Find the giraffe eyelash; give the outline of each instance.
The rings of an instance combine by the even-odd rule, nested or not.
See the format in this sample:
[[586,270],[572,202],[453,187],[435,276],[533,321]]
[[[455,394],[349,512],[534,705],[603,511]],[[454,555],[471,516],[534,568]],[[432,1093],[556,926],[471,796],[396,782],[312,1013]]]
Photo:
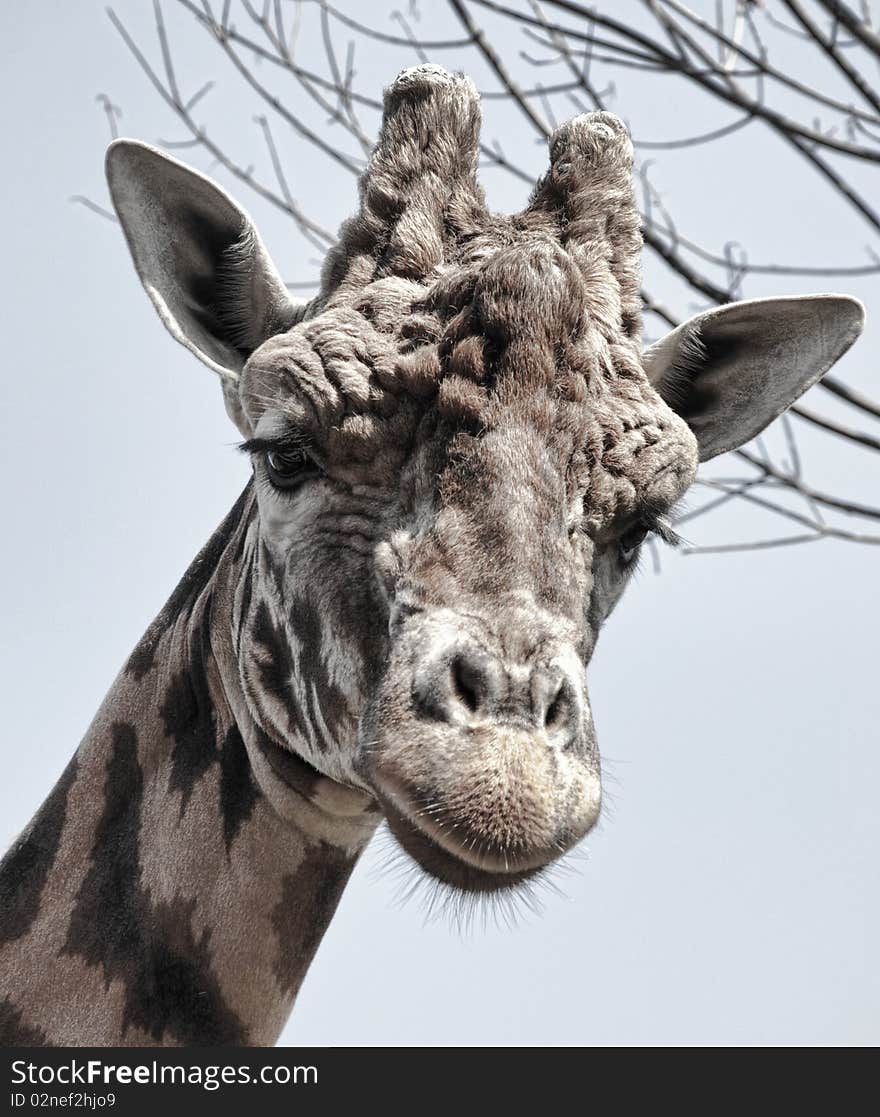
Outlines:
[[304,437],[290,433],[286,433],[275,437],[256,437],[239,444],[237,448],[240,452],[254,456],[267,453],[288,454],[299,452],[309,452],[311,445],[310,440]]
[[661,517],[651,522],[647,525],[650,531],[665,544],[671,547],[676,548],[683,545],[685,541],[672,527],[670,521],[665,517]]

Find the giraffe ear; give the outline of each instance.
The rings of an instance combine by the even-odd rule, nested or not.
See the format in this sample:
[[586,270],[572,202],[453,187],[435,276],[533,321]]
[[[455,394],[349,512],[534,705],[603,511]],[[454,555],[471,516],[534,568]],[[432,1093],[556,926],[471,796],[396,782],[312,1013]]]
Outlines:
[[302,315],[305,302],[292,300],[250,217],[217,184],[149,145],[125,139],[111,143],[106,156],[106,172],[111,195],[139,276],[162,321],[175,338],[222,377],[225,389],[233,386],[248,356],[266,339],[291,327]]
[[697,438],[701,462],[747,443],[790,406],[844,354],[862,332],[865,312],[862,302],[849,296],[829,294],[748,300],[724,305],[691,318],[644,351],[641,360],[651,383],[668,404],[687,421]]

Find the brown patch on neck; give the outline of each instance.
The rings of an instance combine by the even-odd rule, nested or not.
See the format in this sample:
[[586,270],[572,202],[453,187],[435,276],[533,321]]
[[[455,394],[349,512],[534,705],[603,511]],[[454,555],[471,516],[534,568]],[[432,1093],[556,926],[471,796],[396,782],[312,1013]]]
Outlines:
[[18,1010],[8,997],[4,997],[0,1002],[0,1045],[7,1047],[36,1047],[49,1046],[49,1039],[39,1027],[27,1025],[24,1021],[22,1012]]
[[357,857],[323,841],[310,849],[296,872],[284,878],[281,897],[272,914],[272,925],[278,938],[278,953],[274,972],[281,988],[289,995],[297,992],[337,906],[355,863]]
[[135,730],[129,723],[117,722],[112,725],[112,747],[105,766],[102,813],[94,837],[89,867],[79,886],[61,955],[82,959],[89,967],[100,968],[106,990],[114,980],[123,986],[125,998],[118,1038],[123,1039],[130,1029],[147,1035],[154,1042],[212,1045],[241,1044],[245,1038],[245,1027],[226,1003],[223,990],[211,964],[210,934],[196,935],[191,926],[196,900],[184,898],[154,904],[143,879],[141,861],[141,817],[145,787]]
[[43,890],[57,855],[65,822],[68,795],[77,775],[78,761],[74,756],[28,829],[5,856],[0,867],[0,944],[16,940],[27,933],[38,914]]

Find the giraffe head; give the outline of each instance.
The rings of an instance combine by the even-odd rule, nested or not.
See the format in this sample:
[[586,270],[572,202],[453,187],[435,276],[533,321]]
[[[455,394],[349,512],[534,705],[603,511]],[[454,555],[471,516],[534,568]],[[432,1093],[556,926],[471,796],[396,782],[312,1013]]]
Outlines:
[[219,187],[151,147],[118,141],[107,155],[110,188],[141,279],[170,332],[220,375],[227,406],[252,456],[257,504],[236,594],[238,666],[250,714],[270,742],[297,754],[326,776],[378,799],[396,838],[431,875],[469,891],[489,891],[517,885],[570,848],[596,821],[600,807],[600,763],[585,677],[599,631],[627,584],[646,535],[665,532],[665,520],[703,461],[753,438],[828,369],[861,332],[862,307],[843,295],[759,300],[706,311],[642,352],[639,271],[641,240],[631,181],[633,149],[622,121],[605,112],[579,116],[552,135],[549,168],[523,212],[511,217],[488,213],[476,181],[480,103],[471,81],[428,65],[401,74],[386,92],[382,134],[360,185],[360,205],[327,258],[320,295],[307,305],[291,300],[250,219]]

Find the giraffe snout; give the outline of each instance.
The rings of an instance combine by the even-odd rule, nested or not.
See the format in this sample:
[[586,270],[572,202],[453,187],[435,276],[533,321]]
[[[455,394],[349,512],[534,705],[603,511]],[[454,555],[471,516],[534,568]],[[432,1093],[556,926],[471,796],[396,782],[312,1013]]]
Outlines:
[[571,640],[550,633],[535,617],[515,623],[511,612],[490,622],[474,611],[419,610],[398,630],[382,683],[362,723],[358,765],[360,775],[372,787],[396,839],[430,875],[464,890],[485,892],[514,887],[570,849],[596,823],[601,803],[599,760],[584,679],[584,666]]
[[412,686],[414,706],[418,717],[468,729],[489,725],[512,726],[544,734],[551,747],[566,749],[574,743],[583,720],[583,705],[578,682],[565,664],[540,662],[508,663],[470,640],[465,640],[430,656],[415,669]]

